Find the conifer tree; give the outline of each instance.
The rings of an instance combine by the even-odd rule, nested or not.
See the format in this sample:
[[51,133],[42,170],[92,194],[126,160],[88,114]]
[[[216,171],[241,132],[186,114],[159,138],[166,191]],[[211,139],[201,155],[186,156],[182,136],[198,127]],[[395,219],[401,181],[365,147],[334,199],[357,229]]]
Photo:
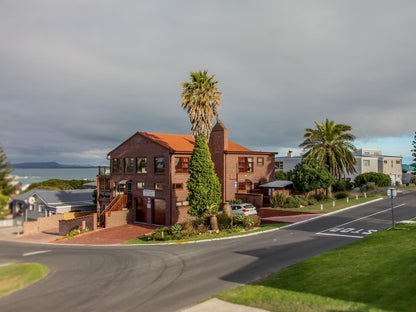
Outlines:
[[190,206],[188,213],[189,215],[201,217],[209,214],[216,214],[217,211],[221,202],[221,186],[218,178],[214,170],[214,163],[212,162],[210,152],[204,135],[198,135],[195,139],[195,143],[190,162],[189,169],[190,176],[187,182],[188,194],[187,200]]
[[0,204],[1,208],[5,205],[7,204],[7,200],[9,196],[14,190],[13,184],[12,186],[11,184],[12,178],[9,176],[13,169],[9,167],[6,167],[11,163],[7,161],[7,157],[3,150],[3,149],[0,145]]
[[411,150],[412,152],[412,156],[414,157],[413,161],[416,162],[416,131],[415,134],[414,139],[412,143],[413,145],[413,149]]

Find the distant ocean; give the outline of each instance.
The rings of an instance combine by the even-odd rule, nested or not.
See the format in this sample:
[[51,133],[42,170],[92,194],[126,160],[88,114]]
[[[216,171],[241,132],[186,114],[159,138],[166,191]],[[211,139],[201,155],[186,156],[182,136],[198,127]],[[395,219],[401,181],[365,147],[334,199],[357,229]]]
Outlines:
[[51,179],[57,179],[70,180],[74,179],[79,180],[95,180],[98,173],[98,168],[30,168],[32,169],[15,168],[11,174],[14,178],[14,182],[15,181],[21,182],[24,187],[32,183],[40,182]]

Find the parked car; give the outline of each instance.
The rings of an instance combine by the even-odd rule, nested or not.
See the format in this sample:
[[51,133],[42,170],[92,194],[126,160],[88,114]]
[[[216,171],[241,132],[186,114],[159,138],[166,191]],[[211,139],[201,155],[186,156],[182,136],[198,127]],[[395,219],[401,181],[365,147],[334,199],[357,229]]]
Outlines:
[[231,205],[233,215],[236,215],[240,213],[244,213],[247,216],[253,215],[257,215],[257,211],[255,206],[251,204],[247,203],[244,203],[240,204],[235,204]]

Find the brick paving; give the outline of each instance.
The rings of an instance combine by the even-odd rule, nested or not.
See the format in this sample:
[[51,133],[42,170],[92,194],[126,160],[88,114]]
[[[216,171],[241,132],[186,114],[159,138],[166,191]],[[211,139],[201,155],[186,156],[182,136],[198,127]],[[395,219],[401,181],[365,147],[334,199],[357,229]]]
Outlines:
[[160,227],[146,224],[125,224],[117,227],[102,229],[92,232],[81,234],[69,239],[65,238],[54,242],[54,243],[71,244],[94,244],[98,245],[115,244],[121,244],[131,240],[135,238],[144,236],[152,233]]

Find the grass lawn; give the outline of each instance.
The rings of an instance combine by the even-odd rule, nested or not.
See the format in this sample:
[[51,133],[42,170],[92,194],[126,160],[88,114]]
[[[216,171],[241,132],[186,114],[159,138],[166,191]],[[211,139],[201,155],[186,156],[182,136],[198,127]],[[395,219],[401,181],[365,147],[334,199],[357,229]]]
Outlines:
[[21,263],[17,264],[12,264],[8,265],[0,266],[0,297],[7,295],[24,287],[29,285],[34,282],[44,277],[49,272],[48,268],[40,264],[34,263]]
[[147,237],[143,237],[137,238],[125,243],[126,244],[143,244],[166,243],[185,243],[191,241],[209,240],[212,239],[237,236],[245,235],[253,233],[266,231],[282,227],[290,223],[272,223],[270,224],[262,224],[260,228],[255,229],[247,231],[236,232],[232,233],[228,232],[212,233],[203,233],[197,236],[190,238],[179,240],[155,241],[147,241]]
[[398,226],[406,229],[379,232],[368,236],[356,242],[298,263],[272,274],[266,279],[220,293],[216,297],[231,302],[265,309],[271,311],[366,311],[416,311],[416,224]]
[[[382,197],[380,196],[370,195],[366,198],[363,196],[358,197],[358,199],[353,198],[349,198],[349,203],[346,198],[337,200],[335,200],[335,206],[333,206],[333,201],[329,200],[317,203],[313,205],[307,206],[300,208],[276,208],[278,209],[309,212],[316,213],[327,213],[335,211],[349,207],[365,203]],[[323,206],[323,210],[321,210],[321,203]]]

